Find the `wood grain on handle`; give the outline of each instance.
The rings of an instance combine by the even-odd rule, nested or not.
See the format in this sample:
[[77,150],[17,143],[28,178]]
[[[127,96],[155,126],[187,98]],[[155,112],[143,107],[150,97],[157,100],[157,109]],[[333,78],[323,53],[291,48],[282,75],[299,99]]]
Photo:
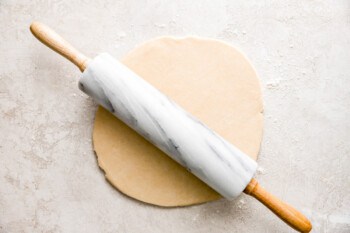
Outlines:
[[73,63],[82,71],[84,71],[87,65],[89,58],[81,53],[66,41],[59,35],[49,27],[41,23],[37,22],[33,22],[30,27],[32,34],[40,41],[44,44],[63,56],[69,60]]
[[274,213],[281,219],[290,226],[296,230],[300,232],[310,232],[312,228],[310,221],[301,213],[289,205],[281,201],[281,200],[269,193],[259,185],[259,183],[254,179],[252,179],[244,191],[247,194],[254,197],[262,203]]

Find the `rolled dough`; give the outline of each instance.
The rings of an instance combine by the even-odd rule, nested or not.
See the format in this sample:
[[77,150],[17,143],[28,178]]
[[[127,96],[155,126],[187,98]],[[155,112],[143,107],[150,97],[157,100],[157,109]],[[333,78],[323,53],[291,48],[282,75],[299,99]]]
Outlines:
[[[188,37],[179,39],[168,37],[155,39],[143,44],[132,51],[123,58],[122,62],[154,86],[174,100],[185,109],[254,159],[257,159],[262,137],[263,118],[262,113],[263,109],[260,86],[256,73],[252,66],[244,56],[234,48],[221,41]],[[100,168],[104,171],[107,179],[112,185],[125,194],[143,202],[161,206],[182,206],[196,204],[219,199],[221,196],[158,149],[152,145],[102,107],[98,108],[96,115],[93,136],[93,142]]]

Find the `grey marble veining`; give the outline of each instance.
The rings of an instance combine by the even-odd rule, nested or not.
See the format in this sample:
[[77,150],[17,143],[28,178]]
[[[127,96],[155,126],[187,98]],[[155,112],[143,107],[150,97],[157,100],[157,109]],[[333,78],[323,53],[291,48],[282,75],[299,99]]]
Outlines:
[[93,59],[83,73],[79,83],[79,88],[84,92],[95,99],[98,103],[110,111],[117,117],[194,174],[226,198],[232,199],[240,194],[249,182],[254,174],[257,166],[256,162],[191,115],[185,111],[170,99],[122,64],[106,53],[103,53]]

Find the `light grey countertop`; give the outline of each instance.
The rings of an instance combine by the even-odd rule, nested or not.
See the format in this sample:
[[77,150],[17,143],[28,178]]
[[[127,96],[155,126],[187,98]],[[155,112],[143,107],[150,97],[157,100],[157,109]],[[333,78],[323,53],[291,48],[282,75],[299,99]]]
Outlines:
[[294,232],[256,201],[244,195],[233,201],[222,200],[190,207],[166,209],[144,204],[127,197],[114,189],[106,180],[97,165],[91,142],[91,137],[96,104],[77,89],[78,69],[39,43],[29,32],[29,24],[34,20],[39,20],[51,26],[87,55],[92,57],[101,52],[108,52],[118,58],[140,43],[152,38],[164,35],[184,36],[191,35],[220,39],[237,47],[245,53],[257,70],[263,89],[265,125],[261,151],[258,161],[260,167],[256,176],[262,185],[309,216],[316,232],[350,233],[350,4],[349,0],[339,1],[221,1],[217,0],[167,1],[156,0],[152,1],[90,1],[46,0],[24,1],[1,0],[0,8],[0,232],[224,232]]

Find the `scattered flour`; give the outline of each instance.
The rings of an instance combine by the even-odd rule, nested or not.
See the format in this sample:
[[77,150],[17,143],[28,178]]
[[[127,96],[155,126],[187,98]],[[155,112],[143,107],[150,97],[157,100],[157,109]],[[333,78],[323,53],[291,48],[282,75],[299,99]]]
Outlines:
[[257,169],[257,174],[262,175],[264,175],[266,173],[265,169],[259,166]]
[[275,80],[277,81],[272,81],[267,83],[266,85],[267,89],[278,89],[280,85],[280,80]]

